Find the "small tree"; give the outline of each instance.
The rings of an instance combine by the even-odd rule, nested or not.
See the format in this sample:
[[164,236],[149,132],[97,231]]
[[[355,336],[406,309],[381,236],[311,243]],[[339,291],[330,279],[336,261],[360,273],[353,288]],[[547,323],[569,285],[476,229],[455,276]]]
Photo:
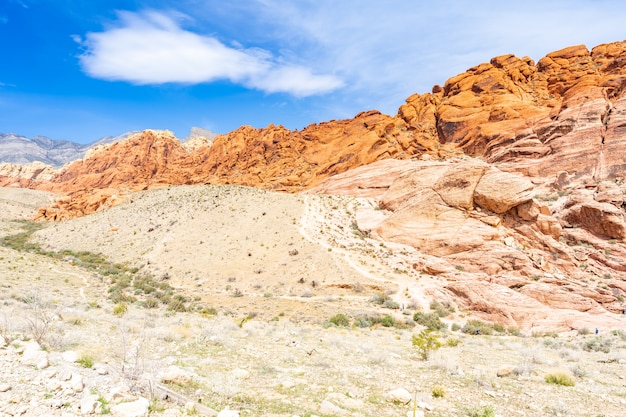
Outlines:
[[413,335],[412,339],[412,343],[417,349],[420,356],[423,360],[427,360],[432,352],[438,350],[442,345],[437,335],[430,330],[422,330],[419,334]]

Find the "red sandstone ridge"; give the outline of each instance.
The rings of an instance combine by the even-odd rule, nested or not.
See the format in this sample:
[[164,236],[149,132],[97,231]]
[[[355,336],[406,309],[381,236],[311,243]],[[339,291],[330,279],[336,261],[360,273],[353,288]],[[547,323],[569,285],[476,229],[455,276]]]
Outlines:
[[328,192],[376,199],[381,210],[365,228],[379,240],[412,246],[420,255],[411,264],[425,274],[442,277],[442,285],[432,297],[452,298],[455,303],[483,318],[528,329],[542,327],[563,330],[590,326],[594,319],[614,323],[626,296],[623,275],[626,271],[626,185],[624,178],[626,147],[626,41],[588,48],[576,45],[547,55],[537,62],[507,54],[471,68],[425,94],[410,96],[394,117],[371,111],[358,114],[352,119],[325,122],[294,131],[275,125],[260,129],[245,126],[207,142],[186,148],[168,132],[145,131],[122,142],[100,148],[53,174],[46,168],[0,167],[0,185],[36,188],[64,194],[54,207],[42,211],[39,217],[58,220],[85,215],[124,201],[131,191],[171,185],[205,183],[238,184],[291,192]]
[[590,52],[585,46],[574,46],[547,55],[535,64],[530,58],[507,55],[494,58],[448,80],[443,87],[435,86],[432,93],[410,96],[394,118],[371,110],[354,118],[311,125],[298,132],[272,125],[261,129],[243,127],[216,138],[211,146],[201,146],[188,153],[173,136],[164,133],[146,132],[93,154],[62,169],[47,185],[41,182],[0,179],[0,184],[12,184],[52,190],[72,196],[72,213],[66,211],[62,203],[57,209],[43,214],[57,219],[86,214],[99,206],[92,201],[89,209],[80,210],[81,202],[93,189],[134,190],[170,184],[204,183],[234,183],[286,191],[299,191],[315,185],[326,178],[381,159],[408,159],[426,153],[438,157],[465,153],[496,165],[502,170],[519,172],[537,178],[553,177],[560,172],[603,179],[620,176],[625,166],[623,161],[626,114],[624,91],[626,83],[626,41],[596,46]]

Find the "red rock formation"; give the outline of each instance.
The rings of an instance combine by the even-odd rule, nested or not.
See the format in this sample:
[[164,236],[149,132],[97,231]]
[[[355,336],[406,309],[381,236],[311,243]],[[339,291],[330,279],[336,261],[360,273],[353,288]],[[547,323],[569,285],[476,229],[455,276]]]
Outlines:
[[[460,299],[459,303],[491,320],[522,323],[549,322],[553,314],[531,306],[546,305],[558,310],[601,315],[620,310],[626,290],[618,274],[626,271],[625,187],[622,181],[626,165],[626,41],[588,48],[575,46],[551,53],[534,64],[533,59],[504,55],[466,70],[425,94],[409,96],[394,118],[373,110],[358,114],[355,118],[316,124],[295,132],[273,124],[261,130],[246,126],[186,149],[170,133],[147,131],[122,142],[97,149],[49,178],[28,170],[0,170],[0,185],[24,186],[57,192],[66,196],[40,214],[42,218],[63,219],[84,215],[123,201],[129,192],[160,186],[199,183],[232,183],[292,192],[309,189],[374,198],[390,213],[371,228],[380,238],[412,245],[427,254],[439,256],[442,262],[421,265],[422,271],[450,278],[447,291]],[[470,285],[487,276],[495,276],[505,292]],[[535,300],[523,311],[507,301],[492,306],[504,297],[514,300]],[[606,288],[588,287],[590,277],[606,279]],[[466,281],[454,276],[455,266],[464,267]],[[562,326],[574,326],[571,322],[561,320]],[[536,277],[542,277],[539,283],[530,282]]]

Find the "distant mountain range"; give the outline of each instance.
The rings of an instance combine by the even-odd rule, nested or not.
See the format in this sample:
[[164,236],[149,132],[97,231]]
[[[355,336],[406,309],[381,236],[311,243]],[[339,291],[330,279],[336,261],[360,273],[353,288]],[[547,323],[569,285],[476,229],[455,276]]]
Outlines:
[[[26,164],[37,161],[56,167],[60,167],[66,163],[82,158],[89,149],[99,145],[112,143],[124,140],[141,131],[129,131],[116,136],[106,136],[88,144],[81,144],[64,140],[56,140],[43,136],[35,136],[30,138],[14,133],[0,133],[0,163]],[[211,140],[217,135],[209,130],[196,127],[192,127],[187,137],[181,140],[182,142],[198,137],[204,137]]]

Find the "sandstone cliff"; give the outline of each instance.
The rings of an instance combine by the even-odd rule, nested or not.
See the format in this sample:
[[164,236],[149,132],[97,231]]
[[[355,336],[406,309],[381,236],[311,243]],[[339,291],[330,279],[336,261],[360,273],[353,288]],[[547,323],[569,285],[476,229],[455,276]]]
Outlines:
[[[560,311],[602,315],[621,311],[626,290],[621,274],[626,271],[624,157],[626,153],[626,41],[588,48],[576,45],[547,55],[538,61],[506,55],[468,69],[427,93],[409,97],[394,117],[368,110],[348,120],[335,120],[294,131],[274,125],[259,129],[246,126],[186,148],[169,132],[145,131],[124,141],[102,147],[49,176],[34,175],[32,170],[4,175],[0,183],[48,190],[64,195],[53,207],[40,211],[40,218],[60,220],[87,214],[125,201],[129,192],[177,184],[232,183],[290,192],[309,190],[374,198],[385,213],[369,231],[380,239],[409,245],[444,262],[416,263],[415,269],[447,279],[443,296],[454,296],[461,305],[490,319],[513,324],[528,323],[554,313],[536,306],[549,306]],[[495,280],[497,286],[482,286],[486,279]]]

